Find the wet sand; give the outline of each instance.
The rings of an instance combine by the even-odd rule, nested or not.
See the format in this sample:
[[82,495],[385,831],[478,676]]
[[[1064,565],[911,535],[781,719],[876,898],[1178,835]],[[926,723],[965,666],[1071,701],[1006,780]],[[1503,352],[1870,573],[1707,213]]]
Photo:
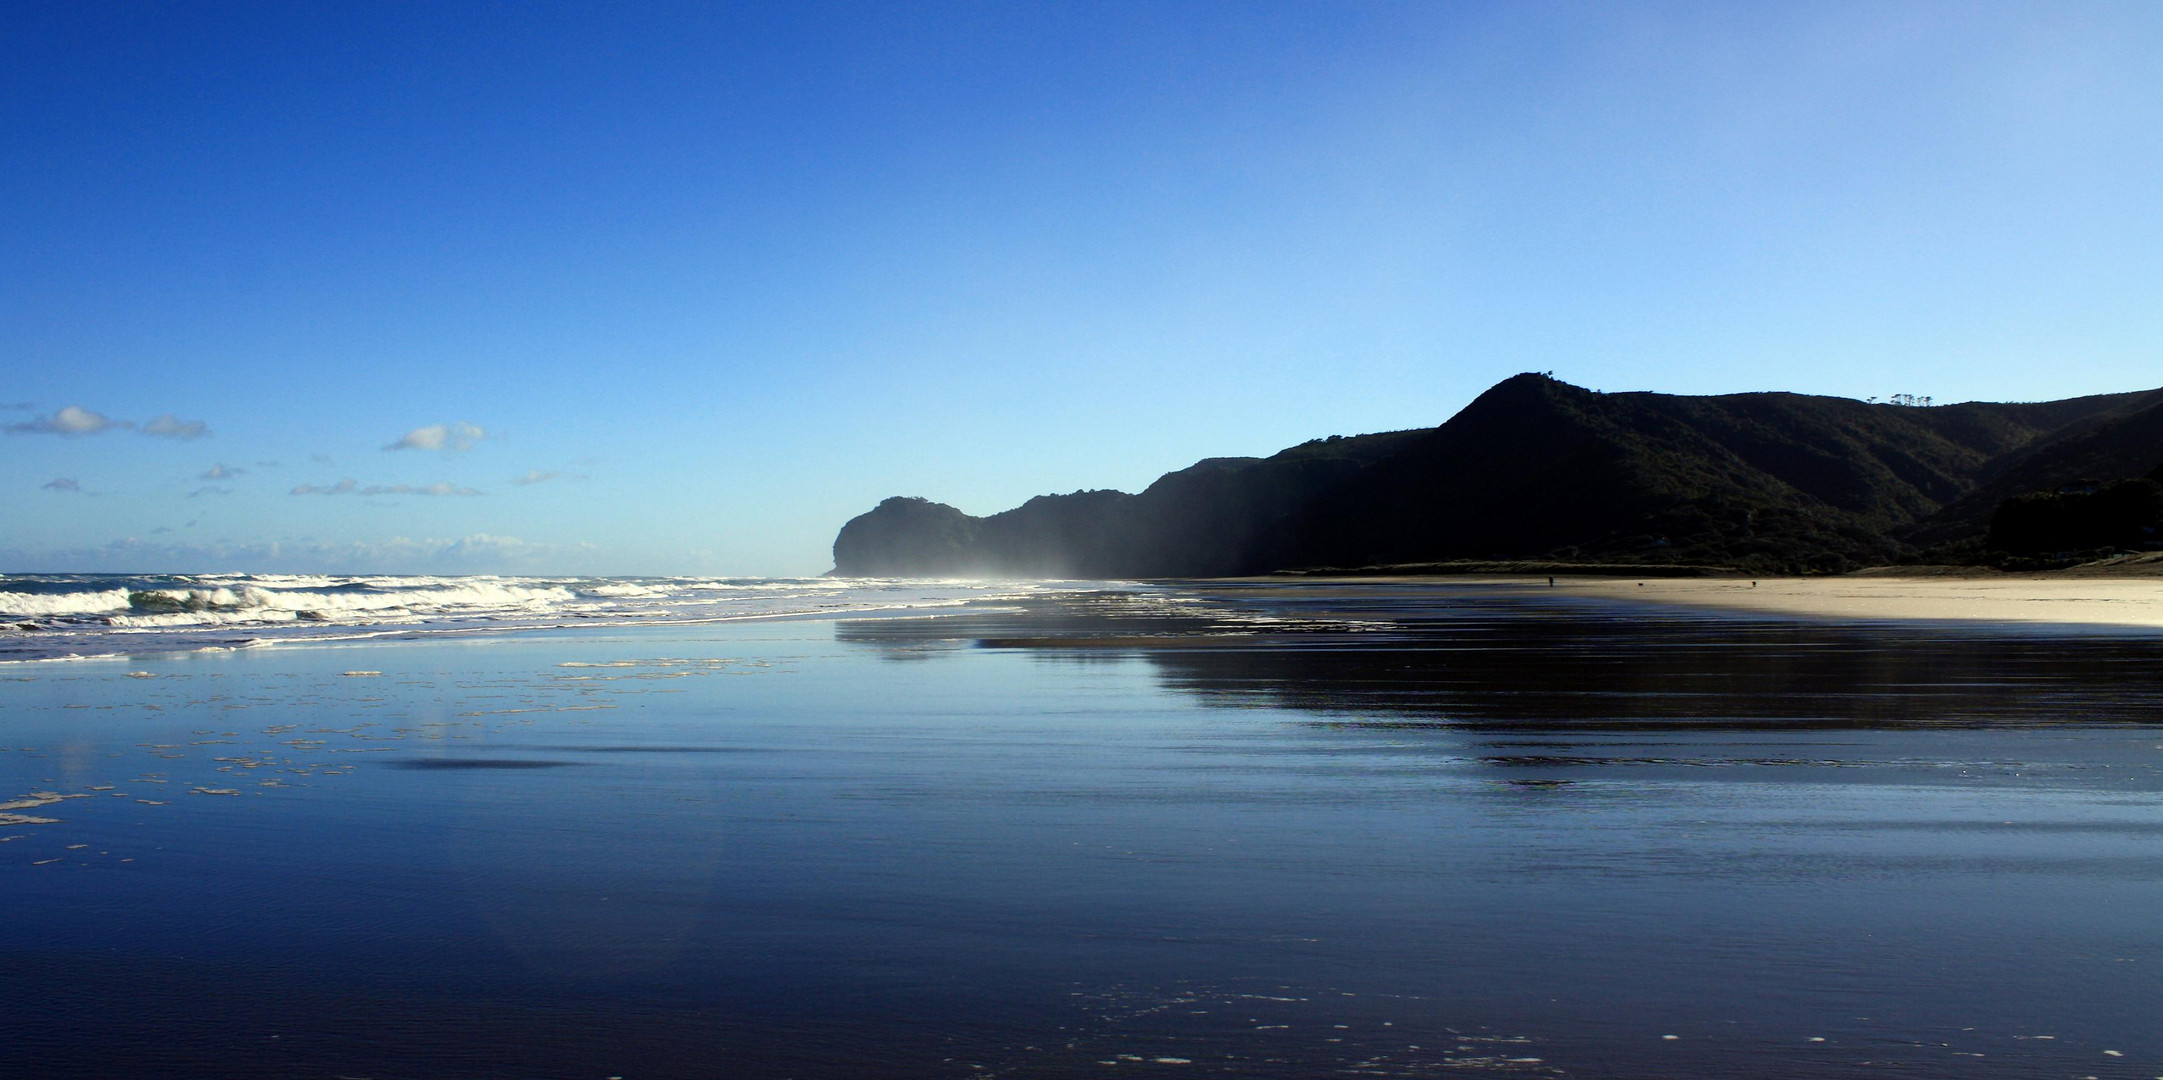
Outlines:
[[788,1078],[1171,1075],[1259,1078],[1457,1076],[2155,1077],[2163,1054],[2152,1016],[2163,952],[2163,671],[2154,634],[1764,617],[1463,580],[1077,588],[899,618],[751,622],[193,654],[42,665],[0,681],[0,812],[41,819],[0,827],[0,881],[12,903],[0,936],[0,1070],[48,1078],[531,1075]]

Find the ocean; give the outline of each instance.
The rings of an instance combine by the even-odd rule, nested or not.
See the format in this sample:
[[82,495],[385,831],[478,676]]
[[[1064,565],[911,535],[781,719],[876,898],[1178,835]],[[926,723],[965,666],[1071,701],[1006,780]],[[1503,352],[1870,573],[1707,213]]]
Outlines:
[[[129,607],[24,617],[97,658],[0,663],[0,1069],[44,1077],[853,1077],[1350,1076],[2155,1077],[2163,1063],[2163,637],[2152,632],[1843,622],[1722,615],[1476,584],[762,583],[609,582],[501,578],[364,581],[193,578],[45,586],[35,597],[210,589],[201,611]],[[266,580],[298,611],[304,594],[407,598],[345,623],[237,619]],[[419,600],[513,589],[552,591],[544,608]],[[65,623],[208,612],[233,622]]]

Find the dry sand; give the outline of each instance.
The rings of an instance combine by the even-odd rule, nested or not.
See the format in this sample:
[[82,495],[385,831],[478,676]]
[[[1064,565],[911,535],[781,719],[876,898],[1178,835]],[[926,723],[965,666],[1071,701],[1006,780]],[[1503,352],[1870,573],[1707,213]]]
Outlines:
[[2163,628],[2163,577],[2071,577],[2031,575],[1913,577],[1875,574],[1816,578],[1778,578],[1748,579],[1648,579],[1641,584],[1627,579],[1558,579],[1557,588],[1581,594],[1653,603],[1847,619],[1948,620]]
[[[2163,553],[2045,574],[2007,574],[1963,568],[1880,569],[1839,576],[1772,578],[1650,578],[1557,576],[1554,587],[1557,592],[1626,601],[1782,615],[1897,621],[1941,620],[2081,626],[2163,628]],[[1479,583],[1546,592],[1547,577],[1407,576],[1395,577],[1307,578],[1311,582]]]

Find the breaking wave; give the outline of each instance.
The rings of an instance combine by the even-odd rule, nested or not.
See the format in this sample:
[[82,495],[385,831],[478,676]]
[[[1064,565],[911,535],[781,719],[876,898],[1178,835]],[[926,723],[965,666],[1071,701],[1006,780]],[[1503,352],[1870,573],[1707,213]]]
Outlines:
[[0,616],[70,615],[121,610],[129,607],[129,592],[124,587],[73,593],[48,594],[0,592]]
[[147,612],[227,612],[255,610],[275,619],[271,612],[360,612],[394,610],[435,610],[545,606],[575,599],[577,594],[563,586],[531,587],[485,582],[468,585],[409,588],[384,590],[379,586],[364,586],[366,591],[294,590],[255,586],[232,588],[139,591],[128,595],[130,607]]

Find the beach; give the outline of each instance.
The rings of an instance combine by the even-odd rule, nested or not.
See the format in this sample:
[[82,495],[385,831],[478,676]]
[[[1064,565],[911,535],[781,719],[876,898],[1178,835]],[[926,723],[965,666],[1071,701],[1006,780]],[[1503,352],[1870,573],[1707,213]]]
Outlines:
[[1568,580],[1567,588],[1585,595],[1629,601],[1637,594],[1650,603],[1713,608],[1765,615],[1793,615],[1838,619],[2050,624],[2080,626],[2163,628],[2163,575],[2090,576],[1995,574],[1906,576],[1890,572],[1817,578],[1695,578]]
[[1471,1076],[1653,1080],[2163,1080],[2163,183],[2163,4],[931,3],[45,3],[7,9],[0,310],[0,1080],[1431,1080]]
[[[1772,617],[1793,616],[1840,620],[2163,628],[2163,562],[2144,557],[2114,570],[2108,567],[2035,574],[2011,574],[1952,567],[1920,573],[1893,568],[1841,575],[1754,578],[1738,575],[1696,577],[1558,576],[1302,576],[1296,580],[1312,585],[1459,584],[1510,590],[1555,589],[1557,594],[1617,602],[1718,610]],[[1257,578],[1254,583],[1283,582],[1285,578]]]
[[1364,582],[1045,585],[926,608],[666,625],[557,626],[6,665],[0,672],[0,803],[0,869],[12,910],[0,937],[0,1063],[42,1076],[578,1075],[641,1077],[1529,1075],[2154,1076],[2163,1054],[2151,1017],[2162,959],[2162,638],[2132,625],[1784,618],[1600,584]]

